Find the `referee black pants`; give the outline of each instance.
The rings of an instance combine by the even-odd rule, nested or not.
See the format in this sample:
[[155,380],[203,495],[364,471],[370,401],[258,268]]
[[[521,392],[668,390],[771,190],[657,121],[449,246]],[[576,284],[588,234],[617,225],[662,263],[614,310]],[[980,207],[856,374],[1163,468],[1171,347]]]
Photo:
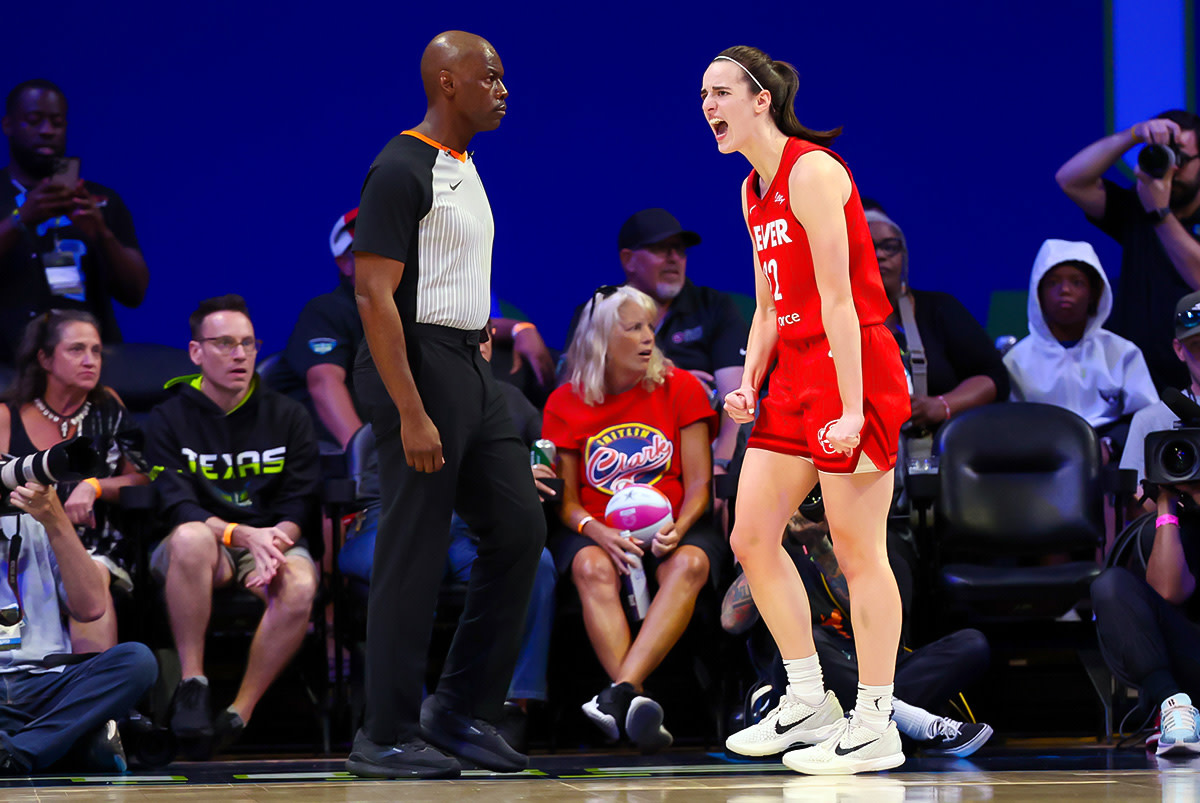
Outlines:
[[[418,736],[423,681],[437,598],[449,549],[451,513],[455,510],[479,537],[478,556],[471,569],[465,606],[435,693],[450,710],[487,720],[498,720],[517,657],[528,602],[546,535],[545,522],[530,470],[529,454],[516,431],[487,362],[478,351],[479,333],[421,324],[406,327],[410,365],[426,411],[439,431],[446,465],[437,472],[421,474],[407,465],[401,439],[399,414],[391,400],[366,392],[377,447],[382,508],[374,556],[368,608],[365,735],[378,744],[394,744]],[[378,375],[360,360],[356,376],[382,390]]]

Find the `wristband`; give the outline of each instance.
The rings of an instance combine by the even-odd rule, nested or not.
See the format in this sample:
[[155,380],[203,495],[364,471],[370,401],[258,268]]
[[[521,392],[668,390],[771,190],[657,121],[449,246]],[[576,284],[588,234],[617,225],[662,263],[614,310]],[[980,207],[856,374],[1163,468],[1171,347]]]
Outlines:
[[950,405],[943,395],[935,397],[940,401],[944,408],[945,412],[945,420],[950,420],[952,413]]
[[587,523],[595,520],[593,516],[589,515],[586,515],[577,523],[576,528],[578,533],[583,535],[583,530]]
[[530,322],[519,322],[514,324],[511,330],[511,337],[515,338],[519,333],[527,329],[532,329],[536,330],[536,326]]
[[222,543],[228,547],[232,547],[232,537],[234,530],[238,525],[236,523],[230,522],[225,526],[222,538]]
[[99,499],[102,495],[102,490],[98,479],[91,477],[90,478],[86,478],[81,481],[83,483],[91,486],[95,490],[96,498]]
[[1173,525],[1177,527],[1179,524],[1179,520],[1177,516],[1172,514],[1164,514],[1157,517],[1155,524],[1156,529],[1157,529],[1166,525]]

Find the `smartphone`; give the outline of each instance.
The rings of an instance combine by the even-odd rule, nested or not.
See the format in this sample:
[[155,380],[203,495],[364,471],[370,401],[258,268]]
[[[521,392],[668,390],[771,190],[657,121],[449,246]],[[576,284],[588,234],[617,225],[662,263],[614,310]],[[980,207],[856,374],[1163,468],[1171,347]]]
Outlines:
[[72,190],[78,185],[80,174],[80,157],[63,157],[56,161],[54,172],[50,177],[50,183]]

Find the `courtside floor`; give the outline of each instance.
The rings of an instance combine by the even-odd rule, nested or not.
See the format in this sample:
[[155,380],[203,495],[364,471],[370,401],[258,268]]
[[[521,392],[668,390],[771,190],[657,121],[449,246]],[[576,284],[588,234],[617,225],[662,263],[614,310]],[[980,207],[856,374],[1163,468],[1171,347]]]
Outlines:
[[776,762],[732,762],[720,753],[670,752],[649,758],[623,753],[562,753],[532,756],[532,768],[518,775],[499,775],[471,770],[455,781],[371,781],[346,775],[339,759],[176,763],[162,770],[117,776],[63,776],[0,780],[0,801],[15,803],[38,801],[195,801],[308,803],[322,801],[505,801],[615,803],[775,803],[900,803],[906,801],[949,803],[1028,801],[1119,801],[1123,803],[1200,801],[1200,759],[1166,761],[1145,752],[1047,744],[1033,747],[987,749],[968,760],[912,758],[897,771],[866,776],[826,778],[797,776]]

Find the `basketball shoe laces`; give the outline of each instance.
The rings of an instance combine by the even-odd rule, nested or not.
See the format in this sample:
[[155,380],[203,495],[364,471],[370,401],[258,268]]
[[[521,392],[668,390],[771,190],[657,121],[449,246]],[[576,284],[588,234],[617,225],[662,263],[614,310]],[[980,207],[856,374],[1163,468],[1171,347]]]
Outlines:
[[1197,728],[1197,710],[1191,706],[1172,706],[1162,718],[1161,729],[1163,733],[1180,729],[1185,729],[1190,733],[1195,733]]
[[936,722],[933,738],[940,736],[949,741],[959,737],[961,733],[958,723],[946,717],[939,717]]

